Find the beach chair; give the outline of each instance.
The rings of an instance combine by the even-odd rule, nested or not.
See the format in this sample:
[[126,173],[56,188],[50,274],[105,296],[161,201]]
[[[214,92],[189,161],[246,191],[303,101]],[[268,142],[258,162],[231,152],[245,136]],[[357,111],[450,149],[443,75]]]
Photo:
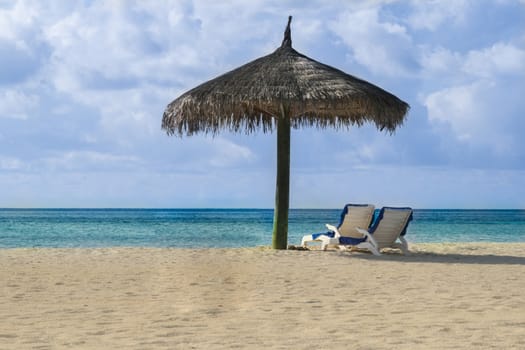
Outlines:
[[369,229],[357,228],[356,230],[361,234],[360,238],[342,236],[336,233],[334,237],[320,236],[321,244],[321,249],[325,250],[329,246],[335,245],[342,249],[346,249],[349,247],[352,249],[365,249],[369,250],[375,255],[381,255],[380,251],[384,248],[396,248],[401,250],[403,254],[408,254],[408,243],[404,237],[409,223],[412,219],[412,208],[405,208],[383,207],[374,223]]
[[[360,238],[363,236],[356,229],[356,227],[367,228],[370,226],[374,215],[374,206],[366,204],[346,204],[342,211],[340,221],[337,227],[329,224],[326,224],[327,229],[331,231],[324,233],[316,233],[303,236],[301,246],[306,248],[308,242],[315,242],[313,241],[321,242],[321,235],[329,238],[333,238],[337,235],[339,237],[347,237]],[[338,241],[334,241],[337,245]]]

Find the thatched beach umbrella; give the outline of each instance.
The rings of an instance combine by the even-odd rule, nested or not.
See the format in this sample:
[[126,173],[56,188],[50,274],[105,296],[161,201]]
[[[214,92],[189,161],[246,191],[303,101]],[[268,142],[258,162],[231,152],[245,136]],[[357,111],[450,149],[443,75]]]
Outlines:
[[215,134],[222,130],[253,132],[261,128],[265,132],[277,129],[277,170],[276,195],[272,244],[275,249],[286,249],[288,229],[290,151],[290,127],[312,126],[320,128],[333,127],[338,128],[372,122],[381,130],[385,129],[391,132],[402,123],[409,108],[408,104],[382,89],[372,84],[309,58],[293,49],[291,44],[290,15],[282,44],[279,48],[269,55],[262,57],[200,85],[180,96],[168,105],[163,115],[162,127],[169,135],[176,134],[180,136],[201,132]]

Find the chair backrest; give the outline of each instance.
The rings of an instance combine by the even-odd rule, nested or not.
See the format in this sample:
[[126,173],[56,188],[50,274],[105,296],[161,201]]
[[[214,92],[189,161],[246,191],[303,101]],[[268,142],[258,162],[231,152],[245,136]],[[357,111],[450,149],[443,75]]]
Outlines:
[[392,245],[399,236],[404,236],[406,232],[409,223],[412,219],[412,209],[407,207],[402,208],[388,207],[382,207],[377,218],[369,232],[371,233],[378,244],[380,249]]
[[362,234],[361,234],[354,229],[357,227],[364,229],[368,229],[372,221],[374,214],[374,206],[366,204],[347,204],[344,208],[341,214],[341,219],[339,224],[338,229],[342,236],[347,237],[362,238]]

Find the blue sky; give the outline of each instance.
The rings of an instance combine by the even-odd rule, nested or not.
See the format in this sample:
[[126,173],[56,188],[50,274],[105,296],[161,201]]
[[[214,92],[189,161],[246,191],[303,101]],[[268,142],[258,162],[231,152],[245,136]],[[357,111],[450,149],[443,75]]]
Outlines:
[[405,124],[392,135],[376,130],[372,125],[346,130],[301,129],[292,131],[291,160],[291,207],[302,208],[339,208],[348,202],[372,203],[376,205],[407,205],[417,208],[525,208],[525,0],[362,1],[241,1],[109,1],[0,1],[0,207],[273,207],[275,183],[275,134],[233,134],[225,132],[217,136],[168,137],[160,128],[163,110],[168,103],[188,89],[258,57],[270,53],[280,45],[288,15],[293,15],[292,30],[293,47],[299,52],[385,88],[412,105]]

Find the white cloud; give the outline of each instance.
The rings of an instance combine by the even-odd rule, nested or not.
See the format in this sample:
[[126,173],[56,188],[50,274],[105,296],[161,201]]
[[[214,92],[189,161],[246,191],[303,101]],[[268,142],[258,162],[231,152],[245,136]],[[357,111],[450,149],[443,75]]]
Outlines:
[[458,53],[454,52],[442,47],[430,47],[432,48],[422,47],[421,50],[420,65],[422,68],[424,76],[436,77],[445,73],[446,74],[453,70],[462,64],[464,58]]
[[506,75],[525,75],[525,50],[522,49],[510,44],[498,42],[491,46],[491,47],[480,50],[471,50],[466,56],[463,66],[463,71],[471,75],[487,78],[503,74]]
[[413,0],[412,3],[413,12],[408,19],[408,22],[410,26],[416,29],[425,29],[431,31],[433,31],[445,23],[449,21],[456,23],[463,21],[469,5],[469,0],[431,0],[423,1]]
[[505,159],[519,159],[523,145],[520,126],[524,123],[517,117],[525,104],[517,95],[522,95],[525,88],[524,77],[525,71],[525,50],[509,43],[497,42],[488,47],[468,51],[464,54],[439,47],[425,52],[421,56],[422,76],[435,83],[435,88],[420,100],[427,109],[429,120],[443,140],[447,140],[447,126],[452,132],[454,138],[462,144],[481,152]]
[[17,90],[9,90],[1,91],[0,89],[0,118],[28,119],[31,113],[38,104],[39,100],[38,96],[26,94],[25,92]]
[[366,139],[366,142],[359,142],[360,137],[357,134],[351,139],[355,142],[348,143],[348,147],[334,151],[334,158],[335,162],[332,166],[334,171],[344,169],[350,167],[354,169],[368,169],[372,164],[387,163],[387,159],[394,160],[398,159],[399,155],[393,150],[392,143],[392,138],[389,137]]
[[46,48],[39,34],[38,6],[32,6],[23,0],[12,4],[12,6],[0,7],[0,85],[8,85],[14,83],[18,83],[26,80],[39,69],[46,55]]
[[210,150],[210,157],[209,164],[214,167],[227,167],[239,164],[240,163],[245,163],[254,160],[255,156],[250,149],[223,138],[216,138],[213,140],[208,142],[208,146]]
[[25,168],[24,164],[21,160],[17,158],[0,156],[0,170],[3,171],[21,170]]
[[37,7],[31,5],[24,1],[15,1],[11,7],[7,6],[0,9],[0,38],[10,40],[16,43],[18,47],[29,50],[29,46],[24,40],[23,33],[31,29],[37,16]]
[[104,153],[95,151],[69,151],[55,156],[43,158],[42,160],[37,162],[44,164],[44,169],[55,171],[86,171],[116,169],[128,169],[140,166],[141,160],[135,156],[125,155],[116,155],[108,153]]
[[401,76],[409,74],[415,67],[416,62],[412,55],[412,40],[405,27],[398,23],[384,21],[379,18],[379,7],[371,7],[355,11],[342,13],[335,22],[331,25],[331,29],[338,35],[345,44],[349,46],[353,53],[353,58],[359,63],[375,73],[385,74],[393,76]]
[[428,116],[430,121],[434,123],[446,123],[450,125],[458,138],[463,141],[468,141],[472,139],[472,134],[484,123],[482,109],[479,103],[480,91],[483,87],[478,84],[468,85],[446,88],[432,93],[426,97],[424,103],[428,110]]
[[[440,127],[445,125],[450,127],[455,137],[460,143],[480,152],[489,159],[493,157],[495,161],[501,159],[516,160],[523,156],[523,140],[522,133],[523,121],[515,119],[525,105],[523,101],[517,104],[513,104],[517,96],[515,84],[507,85],[499,81],[493,82],[482,80],[470,84],[455,86],[439,90],[428,95],[423,102],[427,109],[430,122],[441,133],[442,139],[446,141],[446,134]],[[523,84],[516,86],[523,89]]]
[[[125,90],[112,91],[111,94],[101,94],[97,92],[87,91],[82,98],[83,101],[91,105],[99,106],[100,116],[100,124],[102,131],[113,137],[114,141],[122,144],[128,142],[133,143],[137,138],[150,137],[156,134],[160,129],[160,120],[162,113],[162,102],[158,99],[139,89],[129,89]],[[157,110],[156,114],[152,114],[152,110]]]
[[202,41],[201,22],[193,17],[191,6],[179,1],[171,1],[159,3],[137,2],[132,3],[110,2],[96,2],[72,12],[44,30],[48,43],[53,49],[52,72],[55,86],[61,91],[79,94],[84,90],[112,90],[136,88],[154,84],[175,86],[186,83],[188,76],[186,71],[201,70],[205,72],[214,66],[212,53],[202,49],[209,45],[213,48],[213,43],[222,41],[220,37],[209,41]]
[[52,51],[50,63],[45,72],[47,81],[60,93],[88,107],[98,111],[102,131],[108,135],[120,146],[135,144],[138,138],[150,137],[160,130],[160,119],[164,107],[187,87],[195,84],[200,76],[213,69],[215,56],[220,53],[203,50],[209,42],[201,42],[201,22],[192,15],[191,3],[178,1],[158,2],[117,2],[113,1],[79,5],[61,18],[43,28],[46,40]]

